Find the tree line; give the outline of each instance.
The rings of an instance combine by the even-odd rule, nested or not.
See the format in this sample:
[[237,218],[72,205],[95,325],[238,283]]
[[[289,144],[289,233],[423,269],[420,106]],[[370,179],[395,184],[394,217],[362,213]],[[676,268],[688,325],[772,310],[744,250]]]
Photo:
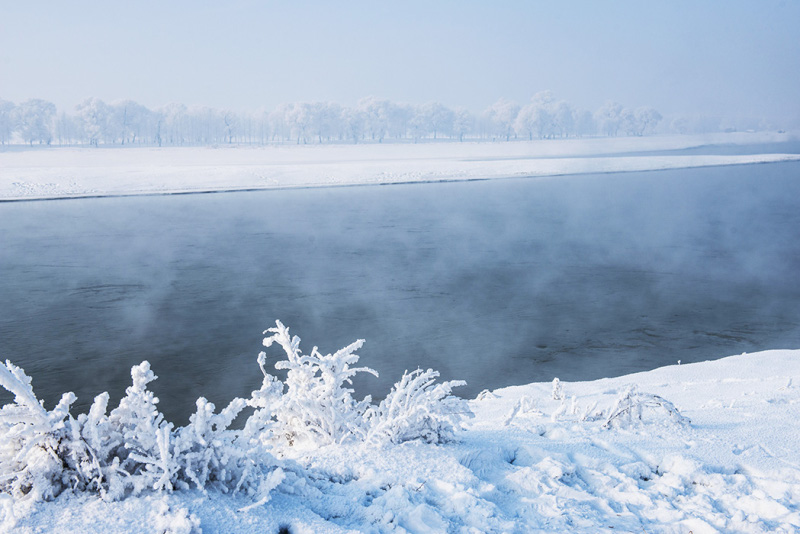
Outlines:
[[626,135],[640,136],[653,132],[662,120],[661,113],[650,107],[628,108],[610,100],[594,112],[576,107],[567,101],[558,99],[548,90],[536,94],[524,105],[502,98],[477,115],[463,108],[451,108],[437,101],[419,105],[399,103],[373,97],[362,98],[355,106],[343,106],[334,102],[302,102],[283,104],[271,111],[240,112],[206,107],[191,107],[173,103],[157,109],[150,109],[132,100],[121,100],[109,103],[97,98],[88,98],[76,106],[72,112],[58,111],[53,103],[40,99],[30,99],[18,104],[0,99],[0,144],[81,145],[99,146],[104,145],[190,146],[226,144],[315,143],[354,143],[396,141],[415,142],[431,139],[463,140],[468,139],[495,140],[564,138],[599,135],[610,136]]

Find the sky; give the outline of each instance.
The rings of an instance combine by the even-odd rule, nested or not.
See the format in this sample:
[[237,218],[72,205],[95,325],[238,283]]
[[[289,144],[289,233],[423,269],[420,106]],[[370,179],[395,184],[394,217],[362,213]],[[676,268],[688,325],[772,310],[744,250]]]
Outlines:
[[127,97],[154,108],[173,102],[239,110],[272,109],[283,102],[331,100],[350,106],[366,95],[418,104],[434,100],[480,112],[502,96],[525,104],[535,93],[546,89],[578,106],[593,110],[611,99],[630,107],[649,105],[664,113],[792,119],[800,124],[800,37],[800,0],[650,1],[471,1],[244,1],[214,2],[181,0],[121,2],[0,0],[0,98],[16,102],[41,97],[68,111],[90,95],[110,102]]

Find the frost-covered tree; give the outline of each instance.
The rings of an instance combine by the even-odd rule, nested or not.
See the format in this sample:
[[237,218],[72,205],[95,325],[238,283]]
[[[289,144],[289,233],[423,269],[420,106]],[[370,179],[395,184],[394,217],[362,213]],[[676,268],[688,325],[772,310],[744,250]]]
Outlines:
[[669,128],[674,132],[681,134],[685,134],[690,133],[691,129],[691,124],[689,118],[685,116],[676,116],[670,123]]
[[569,103],[563,100],[557,102],[552,106],[554,134],[563,137],[567,137],[574,135],[576,127],[575,111]]
[[108,123],[110,133],[109,137],[120,144],[143,142],[142,141],[145,136],[151,121],[151,111],[144,106],[131,100],[123,100],[114,102],[110,106],[110,111]]
[[366,119],[364,112],[354,108],[344,108],[342,115],[343,126],[345,133],[345,137],[354,143],[358,143],[363,138]]
[[596,132],[596,126],[593,115],[590,111],[583,109],[574,111],[575,119],[576,136],[594,135]]
[[253,114],[252,117],[255,127],[255,134],[259,144],[265,145],[269,141],[272,134],[272,125],[270,119],[270,115],[268,111],[264,109],[260,109]]
[[74,117],[63,112],[58,115],[55,121],[54,132],[55,137],[60,145],[66,144],[70,144],[81,141],[81,128],[75,117]]
[[616,136],[622,124],[623,105],[613,101],[609,101],[596,111],[594,117],[597,123],[599,130],[604,134],[608,136]]
[[545,130],[550,119],[548,113],[542,108],[533,104],[528,104],[521,108],[514,122],[514,130],[518,136],[523,136],[531,140],[535,137],[540,138],[540,131]]
[[388,131],[389,127],[389,122],[392,111],[392,105],[390,101],[370,96],[360,99],[357,105],[357,109],[363,113],[364,121],[364,130],[367,137],[374,141],[382,142]]
[[434,139],[441,135],[448,136],[452,136],[453,124],[455,119],[455,115],[453,111],[444,105],[438,102],[430,102],[423,105],[418,108],[418,113],[422,115],[422,122],[428,129],[428,133],[432,134]]
[[392,104],[388,111],[389,111],[387,127],[389,136],[395,139],[401,139],[407,137],[409,130],[411,121],[414,115],[414,108],[409,104],[402,103],[398,104]]
[[465,135],[469,135],[473,132],[475,125],[475,116],[465,108],[459,107],[454,110],[453,132],[454,136],[457,136],[460,142],[463,141]]
[[15,127],[15,119],[14,112],[15,106],[13,102],[0,99],[0,144],[4,145],[10,143]]
[[227,143],[232,143],[234,138],[240,131],[242,122],[239,116],[232,110],[227,109],[220,112],[220,117],[224,126],[224,137]]
[[157,134],[158,144],[164,143],[171,145],[182,145],[187,142],[189,117],[188,110],[185,105],[177,103],[170,103],[159,110],[160,119],[157,124]]
[[319,143],[330,139],[338,134],[341,130],[342,109],[340,105],[333,102],[315,102],[311,104],[311,123],[310,128]]
[[273,139],[280,138],[283,142],[291,138],[291,128],[289,122],[288,114],[291,108],[291,104],[281,104],[269,114],[270,127]]
[[186,139],[188,143],[202,145],[211,145],[224,142],[226,141],[226,135],[225,128],[221,112],[213,108],[202,106],[187,108],[184,122],[186,130]]
[[634,110],[628,109],[624,109],[621,114],[621,127],[627,135],[638,136],[642,136],[647,131],[654,129],[662,117],[656,110],[650,107],[641,107]]
[[483,116],[489,134],[493,137],[505,138],[505,140],[510,140],[511,136],[515,135],[514,124],[521,107],[515,102],[502,98],[496,102],[484,111]]
[[637,135],[638,127],[636,118],[633,110],[628,108],[624,108],[620,115],[620,128],[626,135],[630,136]]
[[563,100],[557,101],[551,91],[542,91],[533,96],[530,103],[523,107],[518,114],[514,124],[514,128],[518,135],[527,137],[531,140],[535,137],[540,139],[558,137],[567,137],[576,133],[576,118],[575,111],[569,103]]
[[29,99],[16,106],[13,111],[15,119],[16,130],[24,141],[32,145],[35,141],[41,144],[50,144],[53,136],[52,132],[54,119],[56,114],[56,106],[50,102],[39,99]]
[[109,129],[109,125],[111,118],[111,108],[104,102],[97,98],[92,97],[86,99],[76,106],[76,113],[85,138],[91,146],[98,146],[101,140],[108,136]]
[[282,118],[288,127],[291,137],[296,139],[297,144],[303,143],[304,144],[308,142],[308,138],[313,130],[315,109],[313,103],[300,102],[280,106]]
[[637,135],[643,135],[648,132],[654,130],[663,117],[658,111],[651,107],[640,107],[636,109],[635,114],[640,129],[638,131]]
[[430,130],[430,126],[427,115],[421,111],[420,106],[413,106],[413,113],[409,121],[409,133],[414,141],[416,143],[427,135]]

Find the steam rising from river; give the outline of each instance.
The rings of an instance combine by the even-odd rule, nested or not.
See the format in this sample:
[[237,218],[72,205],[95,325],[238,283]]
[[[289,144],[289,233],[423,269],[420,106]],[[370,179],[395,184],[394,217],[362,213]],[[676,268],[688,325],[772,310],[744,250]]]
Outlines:
[[28,203],[1,206],[0,356],[24,367],[49,406],[62,391],[75,390],[83,410],[97,393],[107,390],[118,399],[129,382],[129,367],[147,358],[160,378],[153,387],[170,419],[185,421],[199,395],[223,406],[232,396],[245,396],[261,382],[255,361],[263,331],[279,318],[303,339],[302,348],[332,352],[357,338],[366,338],[361,362],[380,371],[380,379],[366,377],[355,384],[360,394],[384,395],[405,369],[434,367],[447,379],[464,378],[470,385],[459,393],[470,396],[485,388],[536,381],[589,379],[754,350],[800,346],[800,289],[795,280],[800,268],[800,191],[798,163],[530,180],[187,196]]

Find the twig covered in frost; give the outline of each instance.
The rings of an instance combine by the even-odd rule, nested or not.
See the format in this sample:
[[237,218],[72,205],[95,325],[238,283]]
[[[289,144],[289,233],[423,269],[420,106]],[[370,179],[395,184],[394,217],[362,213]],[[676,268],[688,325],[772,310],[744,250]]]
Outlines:
[[503,423],[506,426],[510,425],[517,416],[522,415],[533,415],[540,416],[544,414],[537,408],[535,400],[527,396],[522,396],[517,401],[507,415]]
[[565,398],[562,384],[558,378],[554,378],[552,382],[552,396],[553,400],[562,400]]
[[488,389],[484,389],[477,395],[475,400],[481,401],[489,399],[494,399],[499,398],[497,395]]
[[607,429],[614,425],[631,424],[642,420],[642,413],[644,408],[658,409],[666,413],[673,422],[683,425],[691,423],[689,419],[681,415],[677,408],[670,402],[660,396],[652,394],[638,392],[636,385],[629,387],[617,400],[609,412],[603,427]]

